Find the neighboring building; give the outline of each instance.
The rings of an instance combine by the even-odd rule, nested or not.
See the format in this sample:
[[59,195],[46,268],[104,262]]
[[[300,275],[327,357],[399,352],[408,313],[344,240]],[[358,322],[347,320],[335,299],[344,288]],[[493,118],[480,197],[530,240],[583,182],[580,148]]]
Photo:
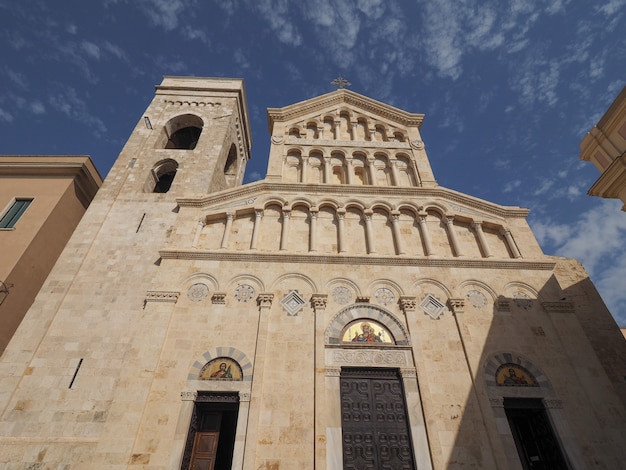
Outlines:
[[579,159],[587,161],[591,161],[602,174],[589,190],[588,194],[605,198],[619,198],[624,204],[622,210],[626,212],[626,86],[614,101],[600,120],[587,134],[580,143],[581,152]]
[[241,185],[251,143],[243,81],[231,79],[165,77],[0,362],[0,460],[10,468],[295,469],[620,468],[626,457],[626,342],[581,265],[573,260],[544,255],[527,223],[525,209],[498,205],[436,185],[421,136],[422,115],[409,113],[344,89],[269,112],[271,145],[266,179]]
[[5,348],[29,308],[88,206],[102,183],[102,179],[88,156],[0,156],[0,355]]

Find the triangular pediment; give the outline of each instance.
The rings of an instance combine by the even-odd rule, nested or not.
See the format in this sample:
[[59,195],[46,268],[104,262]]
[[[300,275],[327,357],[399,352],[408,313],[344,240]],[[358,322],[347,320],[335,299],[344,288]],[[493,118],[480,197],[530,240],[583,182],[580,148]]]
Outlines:
[[304,126],[311,120],[323,121],[327,117],[338,117],[343,112],[349,113],[352,120],[363,118],[380,122],[389,126],[401,128],[414,127],[420,127],[424,118],[423,114],[410,113],[346,89],[339,89],[332,92],[281,108],[268,108],[268,120],[270,134],[274,135],[274,128],[276,124]]

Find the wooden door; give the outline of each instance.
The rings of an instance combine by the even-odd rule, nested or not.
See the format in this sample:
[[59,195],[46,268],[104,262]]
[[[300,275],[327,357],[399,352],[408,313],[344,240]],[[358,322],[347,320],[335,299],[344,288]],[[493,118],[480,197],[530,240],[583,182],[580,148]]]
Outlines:
[[195,436],[192,453],[190,468],[192,470],[214,470],[215,463],[219,438],[219,432],[197,432]]
[[398,371],[387,369],[343,369],[341,373],[341,397],[343,452],[344,470],[414,470],[413,454],[402,384]]

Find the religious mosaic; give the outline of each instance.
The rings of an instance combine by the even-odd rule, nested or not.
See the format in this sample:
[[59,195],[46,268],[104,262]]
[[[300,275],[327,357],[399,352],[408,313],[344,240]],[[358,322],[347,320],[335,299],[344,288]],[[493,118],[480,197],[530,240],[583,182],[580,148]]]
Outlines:
[[200,371],[200,379],[207,380],[231,380],[235,381],[244,379],[240,365],[232,359],[227,357],[218,357],[208,362]]
[[496,384],[499,386],[539,386],[534,376],[526,369],[518,364],[510,363],[504,363],[496,370]]
[[382,324],[370,320],[364,321],[363,318],[350,323],[346,326],[342,335],[342,341],[345,343],[355,343],[359,344],[370,343],[382,343],[393,344],[395,343],[392,335]]

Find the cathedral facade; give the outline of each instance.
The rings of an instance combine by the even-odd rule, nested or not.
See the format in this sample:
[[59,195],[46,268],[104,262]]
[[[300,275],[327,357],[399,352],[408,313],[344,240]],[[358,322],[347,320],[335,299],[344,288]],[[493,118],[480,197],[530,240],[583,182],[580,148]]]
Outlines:
[[268,109],[271,145],[266,178],[242,185],[251,145],[245,93],[242,80],[165,77],[73,236],[0,361],[0,461],[8,468],[99,468],[283,470],[292,469],[554,469],[619,468],[626,457],[626,342],[579,262],[544,255],[526,221],[527,209],[502,206],[436,185],[420,130],[424,115],[405,112],[343,88],[288,107]]

